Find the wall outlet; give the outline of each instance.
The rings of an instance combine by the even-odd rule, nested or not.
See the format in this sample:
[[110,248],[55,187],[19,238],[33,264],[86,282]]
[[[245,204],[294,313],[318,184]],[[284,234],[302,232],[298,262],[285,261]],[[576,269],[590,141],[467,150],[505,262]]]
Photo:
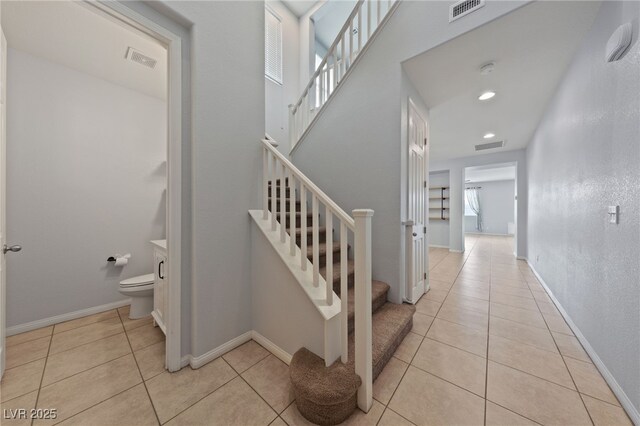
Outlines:
[[619,212],[619,206],[615,205],[616,206],[608,206],[609,223],[614,224],[618,224]]

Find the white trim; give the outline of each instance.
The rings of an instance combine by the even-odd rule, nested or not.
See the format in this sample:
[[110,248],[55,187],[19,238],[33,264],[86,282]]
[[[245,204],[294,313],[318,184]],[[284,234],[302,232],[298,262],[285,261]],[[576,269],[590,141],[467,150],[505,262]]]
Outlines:
[[253,331],[248,331],[237,337],[197,357],[191,356],[190,359],[190,364],[192,368],[197,369],[243,344],[251,340],[252,338]]
[[456,253],[464,253],[464,250],[450,249],[449,248],[449,252]]
[[545,289],[555,305],[558,309],[573,332],[593,362],[596,367],[620,402],[622,406],[635,425],[640,425],[640,413],[629,398],[593,348],[577,326],[572,320],[540,275],[535,269],[533,265],[527,260],[529,266],[540,283]]
[[258,332],[254,330],[252,332],[252,339],[254,340],[286,364],[289,365],[293,356],[287,352],[265,337]]
[[432,248],[440,248],[449,249],[449,246],[439,245],[429,244],[429,247]]
[[166,46],[168,55],[167,104],[168,108],[167,179],[167,243],[169,287],[166,328],[166,363],[168,371],[178,371],[181,367],[181,296],[182,284],[181,280],[182,212],[182,57],[182,38],[119,2],[102,0],[96,1],[84,0],[81,4],[92,6],[107,17],[128,25],[146,34]]
[[79,318],[119,308],[125,306],[130,305],[132,299],[128,298],[123,300],[76,311],[51,317],[38,320],[10,327],[6,329],[6,335],[9,336],[25,332]]
[[524,256],[517,256],[515,252],[513,253],[517,260],[522,260],[527,262],[528,264],[528,258]]
[[491,233],[481,232],[477,232],[465,231],[464,235],[468,234],[477,235],[496,236],[508,237],[509,236],[515,236],[511,234]]

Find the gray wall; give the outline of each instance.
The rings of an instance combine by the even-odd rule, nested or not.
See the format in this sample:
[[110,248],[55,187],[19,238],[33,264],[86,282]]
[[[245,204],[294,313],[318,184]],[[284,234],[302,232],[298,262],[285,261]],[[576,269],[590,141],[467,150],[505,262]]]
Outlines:
[[293,155],[293,162],[348,213],[354,208],[370,208],[375,210],[372,223],[373,231],[373,277],[391,285],[390,300],[398,301],[405,265],[398,255],[401,251],[403,234],[401,193],[407,171],[402,165],[403,150],[402,129],[407,124],[402,119],[403,106],[406,101],[401,62],[519,7],[526,2],[488,2],[482,9],[450,24],[447,18],[450,4],[446,2],[400,2],[394,15],[333,96]]
[[[435,220],[429,220],[429,245],[439,247],[449,248],[450,226],[449,221]],[[430,187],[441,186],[450,186],[449,171],[441,171],[439,172],[432,172],[428,175],[430,180],[429,185]],[[429,203],[433,206],[438,206],[440,202],[436,200]],[[439,215],[440,211],[431,211],[430,214],[434,216]],[[446,200],[444,204],[446,208],[450,205],[450,200]],[[436,196],[436,191],[429,191],[434,196]],[[445,194],[449,194],[448,190]]]
[[[506,181],[499,181],[483,182],[475,184],[467,184],[466,187],[471,187],[480,186],[479,194],[483,224],[483,233],[492,234],[499,234],[508,235],[508,222],[515,222],[514,213],[515,180],[508,180]],[[465,232],[478,233],[475,216],[465,216]]]
[[[468,167],[508,163],[516,163],[516,195],[519,201],[516,212],[516,254],[520,257],[526,257],[527,249],[527,181],[526,150],[514,150],[489,154],[485,154],[443,161],[430,161],[430,171],[449,171],[450,177],[450,250],[457,251],[464,250],[464,201],[463,197],[465,168]],[[436,140],[431,143],[438,143]]]
[[[635,407],[635,421],[639,423],[638,410],[640,406],[640,213],[640,46],[638,42],[640,2],[604,2],[594,24],[577,53],[527,150],[529,185],[529,259]],[[617,63],[604,63],[605,44],[612,33],[620,24],[630,21],[634,24],[634,40],[629,52]],[[619,225],[607,223],[608,205],[619,205],[621,213]]]
[[[151,240],[165,238],[166,136],[166,102],[13,49],[9,49],[8,68],[7,154],[9,158],[7,172],[7,237],[11,243],[20,243],[25,247],[20,254],[8,256],[7,297],[7,325],[11,327],[125,299],[118,291],[119,280],[153,271]],[[111,254],[133,253],[129,265],[117,268],[105,261]]]

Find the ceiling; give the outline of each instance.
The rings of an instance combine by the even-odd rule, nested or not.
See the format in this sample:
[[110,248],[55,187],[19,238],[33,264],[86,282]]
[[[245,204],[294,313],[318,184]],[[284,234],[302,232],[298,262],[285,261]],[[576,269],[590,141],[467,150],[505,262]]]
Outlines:
[[[409,77],[430,110],[431,159],[436,161],[495,152],[520,149],[526,147],[577,48],[596,16],[601,2],[583,1],[562,1],[552,2],[538,1],[518,9],[507,15],[413,58],[403,64]],[[474,144],[505,140],[505,147],[475,153]],[[493,99],[481,103],[477,97],[488,88],[498,93]],[[495,62],[494,72],[481,76],[480,67],[490,61]],[[488,131],[497,135],[492,139],[482,139]]]
[[465,168],[465,183],[474,183],[494,181],[515,180],[516,174],[516,167],[512,164],[506,164],[502,165],[497,165],[474,167]]
[[[165,48],[152,38],[132,28],[97,13],[92,6],[69,1],[2,1],[2,24],[9,46],[28,53],[131,89],[162,99],[166,99],[167,75],[167,53]],[[129,45],[158,61],[154,69],[149,68],[125,59],[126,52]]]
[[293,13],[299,18],[308,12],[319,0],[314,0],[310,1],[306,0],[282,0],[282,3]]

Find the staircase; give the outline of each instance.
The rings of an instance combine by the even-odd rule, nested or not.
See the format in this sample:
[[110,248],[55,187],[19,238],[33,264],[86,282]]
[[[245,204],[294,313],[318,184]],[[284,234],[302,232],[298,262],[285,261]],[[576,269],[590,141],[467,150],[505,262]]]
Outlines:
[[273,141],[263,140],[264,151],[263,208],[262,220],[270,223],[272,230],[279,230],[282,243],[288,244],[290,255],[296,258],[302,272],[310,268],[314,287],[324,288],[326,306],[333,306],[335,294],[340,296],[340,329],[341,357],[332,364],[303,347],[295,353],[290,364],[290,375],[299,411],[307,419],[318,424],[337,424],[345,420],[358,407],[367,412],[372,403],[372,384],[394,353],[412,327],[415,308],[411,305],[400,305],[387,302],[389,284],[371,279],[371,219],[373,212],[369,210],[353,210],[354,218],[350,217],[323,193],[271,145]]

